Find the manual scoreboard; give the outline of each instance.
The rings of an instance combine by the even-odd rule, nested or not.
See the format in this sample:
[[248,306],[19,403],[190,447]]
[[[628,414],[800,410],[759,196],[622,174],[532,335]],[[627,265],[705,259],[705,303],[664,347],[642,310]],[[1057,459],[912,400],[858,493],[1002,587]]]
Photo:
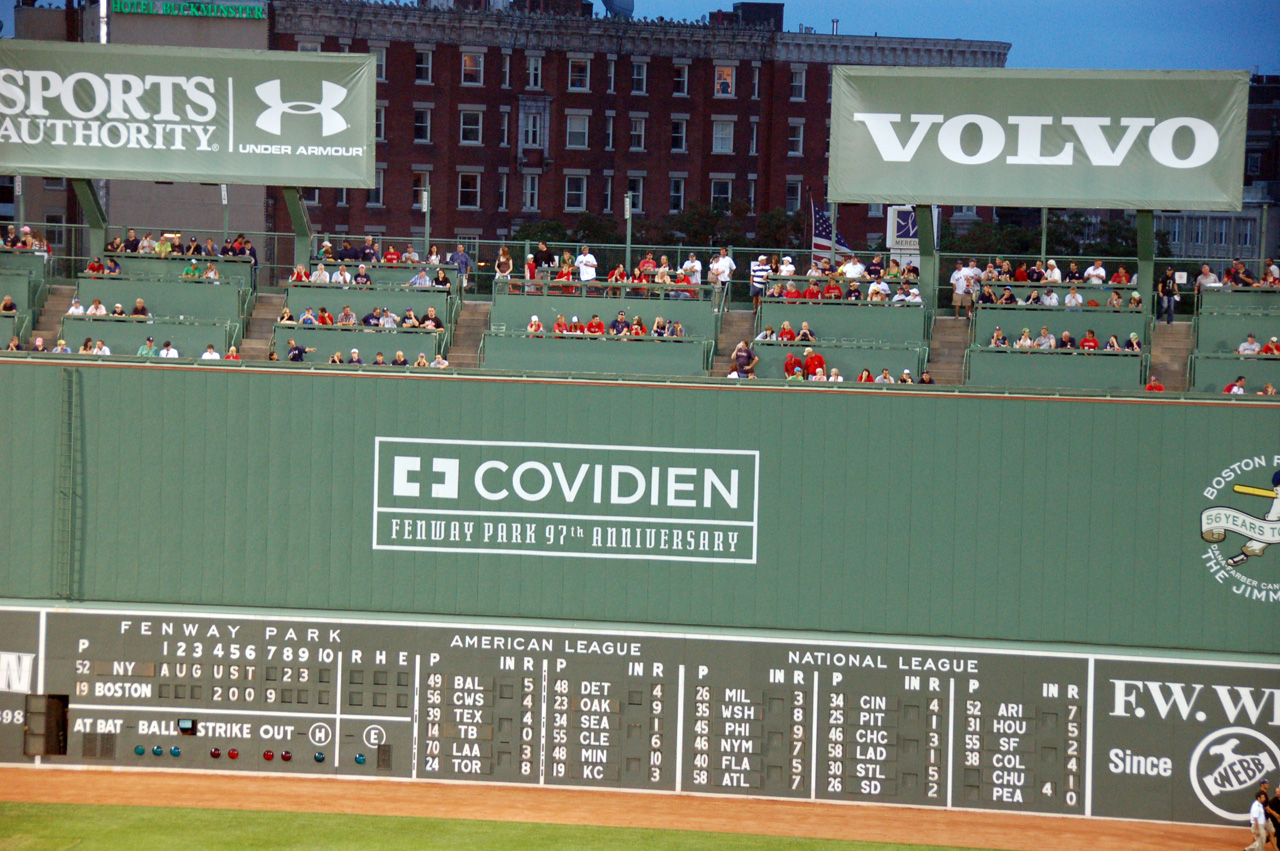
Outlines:
[[730,635],[505,623],[477,624],[151,610],[14,608],[0,609],[0,762],[244,771],[633,789],[1221,823],[1242,822],[1256,781],[1280,770],[1280,666],[1245,661],[1170,659],[954,645],[917,645],[780,634]]

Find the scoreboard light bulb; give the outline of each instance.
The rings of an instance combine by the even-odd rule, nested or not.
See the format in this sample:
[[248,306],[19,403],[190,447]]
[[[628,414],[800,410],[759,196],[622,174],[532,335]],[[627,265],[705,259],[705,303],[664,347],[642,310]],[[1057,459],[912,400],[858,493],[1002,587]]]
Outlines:
[[286,750],[281,752],[281,757],[282,761],[287,762],[291,761],[292,757],[291,751]]
[[170,754],[174,757],[180,757],[181,753],[181,748],[175,745],[170,748]]
[[210,757],[214,759],[220,758],[222,754],[221,749],[216,747],[210,749]]
[[265,750],[263,753],[264,760],[268,761],[272,761],[274,758],[274,752],[271,750]]
[[364,765],[366,762],[366,756],[362,753],[356,753],[355,760],[356,764],[360,765]]
[[134,748],[135,755],[141,756],[145,754],[146,750],[144,746],[139,745]]
[[325,760],[325,756],[324,752],[317,751],[314,755],[314,759],[316,763],[323,763]]
[[238,758],[239,754],[238,749],[234,748],[230,748],[227,753],[229,759],[234,760]]
[[152,753],[156,756],[162,756],[164,752],[162,745],[157,745],[152,748]]

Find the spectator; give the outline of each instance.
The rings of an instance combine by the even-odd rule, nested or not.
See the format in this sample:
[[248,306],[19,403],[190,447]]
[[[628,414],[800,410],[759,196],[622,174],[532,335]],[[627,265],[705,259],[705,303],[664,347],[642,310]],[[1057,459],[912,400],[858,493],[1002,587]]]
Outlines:
[[[73,298],[71,304],[65,315],[85,315],[85,309],[81,304],[78,298]],[[2,303],[0,303],[0,313],[7,313],[16,312],[17,307],[10,296],[6,295]]]
[[353,348],[350,353],[350,357],[348,359],[348,364],[361,365],[364,363],[357,348]]
[[406,328],[416,328],[421,327],[421,322],[415,314],[412,308],[410,307],[405,309],[403,317],[399,326]]
[[151,313],[145,305],[143,299],[139,298],[135,301],[135,305],[129,314],[134,317],[150,317]]
[[728,254],[727,249],[722,247],[718,257],[713,260],[708,270],[711,277],[720,287],[726,287],[730,284],[732,275],[736,270],[736,265],[733,260]]
[[[563,336],[567,334],[569,329],[568,323],[563,314],[558,314],[553,325],[553,334],[556,336]],[[657,323],[655,323],[655,336],[660,336],[658,333]],[[665,326],[662,330],[665,332]],[[661,322],[660,318],[658,321]]]
[[1139,291],[1135,290],[1129,295],[1128,308],[1131,309],[1141,309],[1143,305],[1142,299]]
[[323,260],[317,266],[315,270],[309,278],[309,282],[313,284],[326,285],[330,284],[330,275],[326,269]]
[[[1063,277],[1061,272],[1057,265],[1055,260],[1051,259],[1047,261],[1047,268],[1045,269],[1043,279],[1046,284],[1062,283]],[[1039,262],[1036,267],[1039,268]]]
[[983,284],[980,292],[977,297],[977,303],[981,306],[996,304],[997,300],[996,296],[990,284]]
[[171,341],[166,340],[163,345],[158,354],[158,357],[169,359],[176,359],[180,357],[178,350],[172,346]]
[[1275,386],[1271,382],[1267,382],[1264,386],[1262,390],[1257,391],[1256,395],[1273,396],[1277,395],[1277,391]]
[[1142,347],[1139,336],[1136,332],[1131,332],[1128,339],[1124,344],[1124,350],[1131,352],[1142,352]]
[[544,328],[537,315],[532,315],[530,321],[527,323],[526,332],[530,334],[540,334],[543,332]]
[[777,335],[777,339],[782,342],[792,342],[796,341],[797,337],[796,333],[788,320],[784,320]]
[[43,337],[36,337],[29,351],[40,353],[47,353],[48,351],[45,347]]
[[[1280,278],[1280,266],[1277,265],[1273,258],[1267,257],[1264,262],[1264,276],[1268,274],[1274,278]],[[1280,788],[1276,791],[1280,792]]]
[[850,280],[845,297],[847,301],[857,301],[863,299],[863,294],[860,288],[859,282],[855,280]]
[[429,366],[432,368],[443,369],[448,367],[449,363],[442,354],[437,353]]
[[880,374],[874,378],[874,383],[881,384],[895,384],[896,382],[887,368],[883,368]]
[[201,356],[201,360],[220,360],[221,356],[216,350],[213,344],[208,344],[205,351]]
[[1102,261],[1099,259],[1085,271],[1083,278],[1085,284],[1101,286],[1106,284],[1108,279]]
[[366,236],[363,244],[359,250],[359,259],[366,263],[375,263],[379,260],[380,254],[379,248],[374,242],[372,236]]
[[93,341],[91,337],[86,337],[79,350],[79,354],[92,354],[93,346]]
[[1058,347],[1059,349],[1068,350],[1073,350],[1077,348],[1076,342],[1069,331],[1064,331],[1059,340]]
[[241,359],[236,346],[230,346],[228,349],[224,359],[234,361],[240,361]]
[[333,326],[335,321],[333,316],[326,308],[322,306],[317,315],[317,324],[321,326]]
[[105,270],[100,257],[95,257],[86,267],[85,274],[98,275],[104,274]]
[[1036,347],[1035,343],[1029,335],[1029,328],[1023,328],[1020,336],[1015,342],[1013,348],[1018,349],[1031,349]]
[[1044,306],[1056,308],[1060,305],[1059,298],[1052,286],[1047,286],[1041,298],[1041,302]]
[[371,312],[361,318],[360,323],[362,326],[370,328],[378,328],[382,327],[382,311],[380,307],[374,307]]
[[372,286],[372,279],[367,270],[367,266],[362,263],[357,267],[357,273],[352,279],[352,286],[361,289],[366,289]]
[[287,304],[282,307],[281,313],[277,316],[276,324],[296,324],[297,321],[291,312],[291,311]]
[[470,286],[469,277],[472,267],[472,261],[461,243],[456,245],[456,250],[448,259],[447,263],[456,267],[461,290],[464,290]]
[[412,367],[419,368],[425,368],[429,366],[429,364],[424,353],[420,352]]
[[150,254],[156,252],[157,244],[153,237],[153,232],[147,232],[138,244],[137,253],[142,254]]
[[[445,262],[445,258],[438,246],[433,244],[429,248],[428,253],[423,262],[429,265],[440,265]],[[545,242],[540,244],[545,248]]]
[[340,263],[337,269],[330,277],[330,284],[348,287],[353,283],[353,277],[347,269],[345,263]]
[[788,352],[784,360],[783,369],[783,374],[784,378],[789,378],[798,370],[803,376],[803,361],[797,355],[792,352]]
[[1065,299],[1065,306],[1067,310],[1079,310],[1083,305],[1083,299],[1081,295],[1078,291],[1076,285],[1070,285],[1069,291]]
[[401,254],[400,261],[405,264],[411,264],[419,262],[419,257],[411,244],[407,244],[405,249]]
[[1262,277],[1259,283],[1259,286],[1272,288],[1280,286],[1280,276],[1275,275],[1271,270],[1271,266],[1263,272]]
[[989,343],[989,347],[994,348],[1009,348],[1009,343],[1006,337],[1004,336],[1001,328],[997,326]]
[[144,342],[140,347],[136,354],[137,357],[155,357],[159,353],[153,337],[148,336]]
[[58,339],[55,346],[52,350],[52,353],[59,354],[68,354],[73,352],[64,339]]
[[[1112,275],[1110,282],[1115,285],[1122,286],[1127,286],[1130,281],[1130,277],[1127,271],[1123,265],[1120,265],[1116,273]],[[1102,261],[1096,261],[1099,263]]]
[[555,257],[554,253],[550,251],[545,241],[540,241],[537,248],[532,256],[534,264],[538,267],[549,267],[555,265]]
[[812,331],[807,321],[802,321],[802,325],[801,329],[795,336],[795,342],[816,342],[816,336]]
[[1237,353],[1243,355],[1256,355],[1260,353],[1262,348],[1257,341],[1253,333],[1249,333],[1246,340],[1239,345],[1237,349]]
[[[214,262],[208,262],[203,272],[203,277],[207,280],[218,281],[220,278],[220,273]],[[110,274],[110,269],[108,269],[108,273]]]
[[344,305],[342,311],[337,318],[336,325],[342,327],[353,327],[357,325],[358,320],[349,305]]
[[1098,349],[1100,344],[1093,329],[1087,329],[1085,336],[1080,342],[1079,346],[1081,350],[1094,351]]
[[1208,287],[1213,288],[1220,288],[1222,284],[1217,275],[1212,272],[1208,264],[1201,265],[1200,275],[1196,278],[1195,285],[1197,294],[1204,288]]
[[309,282],[310,278],[303,264],[297,264],[288,280],[289,284],[300,283],[305,283]]
[[1237,259],[1232,263],[1230,283],[1236,287],[1250,287],[1257,286],[1257,282],[1253,275],[1246,267],[1242,260]]
[[1124,303],[1118,292],[1113,290],[1110,294],[1107,301],[1106,306],[1109,309],[1121,309],[1124,307]]
[[575,315],[571,317],[569,324],[569,334],[580,335],[585,333],[585,325],[580,321],[578,316]]
[[1038,306],[1042,305],[1042,301],[1038,289],[1032,289],[1028,295],[1028,296],[1024,304]]
[[632,318],[629,328],[629,335],[637,337],[647,336],[649,329],[644,325],[641,316],[637,315]]
[[878,279],[883,275],[884,269],[882,262],[883,258],[883,254],[876,254],[870,263],[866,264],[865,274],[872,279]]
[[[590,320],[585,327],[585,334],[592,336],[604,336],[606,332],[606,328],[603,322],[600,318],[598,314],[593,314]],[[623,316],[620,311],[620,319]],[[611,329],[609,333],[613,333]]]
[[814,351],[811,347],[806,347],[804,351],[804,366],[806,375],[812,378],[818,369],[825,369],[826,365],[823,355]]
[[766,325],[764,330],[759,333],[755,338],[755,341],[775,341],[779,338],[771,325]]
[[[495,280],[509,280],[515,268],[513,258],[512,258],[508,247],[504,245],[500,247],[499,254],[494,263]],[[425,278],[425,269],[422,272]]]
[[85,315],[97,317],[104,317],[108,315],[107,310],[99,298],[94,298],[92,303],[85,311]]
[[1019,271],[1026,270],[1025,274],[1025,280],[1038,284],[1044,280],[1046,275],[1043,262],[1038,260],[1032,269],[1027,270],[1025,261],[1019,265]]
[[1276,336],[1272,336],[1267,344],[1263,346],[1260,353],[1264,355],[1280,355],[1280,345]]
[[824,368],[819,368],[813,375],[809,376],[809,381],[818,382],[825,382],[828,380]]
[[318,321],[312,308],[308,306],[304,309],[304,313],[298,321],[298,324],[307,325],[317,325]]
[[997,301],[997,304],[1004,305],[1017,305],[1017,300],[1010,286],[1005,286],[1002,293]]
[[1034,341],[1036,347],[1043,350],[1051,350],[1056,348],[1057,341],[1055,335],[1050,333],[1047,326],[1042,326],[1039,336]]
[[[758,256],[757,260],[751,264],[750,271],[749,292],[752,300],[753,312],[758,313],[761,300],[765,292],[767,280],[771,271],[764,254]],[[788,298],[794,298],[799,296],[790,296],[790,292],[795,289],[794,282],[788,282]]]
[[125,317],[128,315],[123,311],[121,303],[116,303],[108,316],[115,318]]
[[202,277],[203,273],[197,260],[192,258],[187,266],[182,270],[181,277],[191,279],[197,279]]
[[375,353],[375,359],[371,365],[374,366],[386,366],[387,364],[384,358],[384,354],[380,351]]
[[838,369],[833,367],[830,371],[828,381],[835,383],[843,383],[845,379]]
[[1116,335],[1112,334],[1104,347],[1104,351],[1122,351],[1122,348],[1118,340]]
[[[524,272],[525,281],[530,282],[536,281],[537,277],[537,266],[534,260],[534,254],[527,254]],[[530,284],[526,284],[525,289],[526,292],[538,292],[539,288]]]
[[440,331],[444,329],[445,325],[443,321],[437,314],[434,306],[429,306],[426,315],[421,321],[421,327],[432,330]]
[[743,339],[737,344],[731,357],[740,375],[744,374],[749,377],[755,377],[755,368],[759,361],[757,354],[752,350],[747,340]]
[[1016,280],[1013,270],[1009,261],[999,261],[998,268],[999,281],[1012,281]]
[[898,383],[905,384],[913,384],[915,383],[912,377],[909,369],[904,369],[898,380]]
[[129,228],[127,231],[125,240],[123,242],[120,250],[127,253],[137,253],[139,246],[139,240],[136,235],[135,229]]
[[[836,278],[828,278],[825,285],[821,291],[821,298],[829,300],[840,300],[845,296],[845,292],[838,282]],[[816,285],[812,283],[808,289],[815,289]]]
[[203,255],[211,258],[217,257],[218,252],[212,238],[206,238],[206,239],[203,249]]
[[916,303],[923,304],[923,299],[920,294],[918,287],[910,287],[906,298],[906,302],[911,303]]
[[921,374],[919,384],[927,384],[931,385],[936,383],[929,370],[924,370]]
[[[425,287],[432,286],[433,282],[428,275],[425,267],[421,267],[418,272],[404,285],[414,287]],[[442,274],[444,270],[439,270]]]
[[395,366],[406,367],[409,365],[409,361],[405,357],[403,351],[398,350],[389,365]]
[[173,247],[171,243],[169,234],[162,234],[161,238],[154,246],[154,253],[161,258],[166,258],[173,252]]
[[873,383],[875,379],[869,369],[863,368],[860,372],[855,380],[856,383]]
[[1161,383],[1156,375],[1153,374],[1149,376],[1149,380],[1144,389],[1147,392],[1165,392],[1165,386]]
[[1180,300],[1180,296],[1173,266],[1168,266],[1164,275],[1157,282],[1158,307],[1156,320],[1158,321],[1162,316],[1166,318],[1166,324],[1172,324],[1174,316],[1175,305]]
[[[1012,279],[1016,282],[1028,282],[1031,280],[1027,269],[1027,261],[1020,261],[1013,275]],[[1037,283],[1043,276],[1042,274],[1036,279]]]
[[1238,376],[1235,380],[1227,385],[1222,391],[1224,394],[1237,395],[1245,395],[1245,390],[1246,380],[1244,376]]
[[620,310],[616,318],[609,326],[609,334],[612,336],[622,336],[628,334],[630,329],[630,323],[628,323],[625,316],[625,312]]
[[341,352],[335,352],[329,359],[328,364],[343,364],[344,362]]
[[382,315],[379,322],[379,327],[385,329],[392,329],[399,326],[399,317],[392,312],[388,307],[382,307]]

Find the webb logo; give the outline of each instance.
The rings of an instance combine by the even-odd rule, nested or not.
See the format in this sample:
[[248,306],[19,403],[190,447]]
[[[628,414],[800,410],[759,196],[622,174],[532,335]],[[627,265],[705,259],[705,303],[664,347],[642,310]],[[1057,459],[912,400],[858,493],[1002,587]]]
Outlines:
[[297,115],[319,115],[321,119],[321,136],[328,137],[341,132],[351,126],[337,109],[345,100],[349,91],[344,87],[328,81],[321,81],[321,102],[297,101],[283,102],[281,92],[281,80],[277,79],[257,85],[254,92],[268,108],[260,114],[255,123],[259,129],[277,136],[281,135],[282,115],[286,113]]
[[1207,808],[1223,818],[1233,821],[1247,821],[1252,794],[1263,779],[1280,764],[1280,748],[1271,739],[1247,727],[1229,727],[1217,731],[1204,738],[1197,746],[1190,759],[1190,778],[1195,794]]
[[31,691],[31,676],[35,654],[29,653],[7,652],[0,651],[0,692],[8,692],[28,695]]

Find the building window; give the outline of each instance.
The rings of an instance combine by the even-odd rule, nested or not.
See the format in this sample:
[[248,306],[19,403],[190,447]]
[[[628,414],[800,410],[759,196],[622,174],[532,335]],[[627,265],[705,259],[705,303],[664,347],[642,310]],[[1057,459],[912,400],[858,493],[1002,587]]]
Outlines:
[[628,177],[628,191],[631,196],[631,211],[634,213],[643,213],[643,201],[644,177]]
[[1171,217],[1164,220],[1165,228],[1169,236],[1169,242],[1173,244],[1181,243],[1182,239],[1182,219],[1179,217]]
[[501,112],[500,142],[500,146],[505,147],[509,146],[509,136],[510,112]]
[[65,232],[64,228],[65,222],[63,214],[57,213],[52,214],[46,214],[44,218],[45,228],[45,237],[47,242],[51,247],[60,248],[65,245]]
[[571,115],[567,117],[566,142],[566,148],[577,149],[585,149],[588,145],[588,125],[589,117],[582,115]]
[[801,181],[797,180],[788,180],[786,184],[785,207],[786,212],[790,214],[796,213],[800,210],[801,196]]
[[498,177],[498,209],[504,212],[507,208],[508,192],[509,174],[500,174]]
[[1215,245],[1227,245],[1229,232],[1229,219],[1219,217],[1212,220],[1213,241]]
[[752,99],[757,100],[759,99],[760,77],[760,71],[759,67],[753,67],[752,80]]
[[607,213],[612,211],[612,193],[613,185],[611,176],[606,176],[604,186],[604,206],[603,211]]
[[753,156],[757,155],[758,123],[753,123],[750,125],[749,148],[749,155]]
[[375,108],[375,140],[381,142],[386,140],[385,131],[385,118],[386,108],[380,106]]
[[1205,241],[1205,219],[1201,217],[1191,219],[1190,238],[1190,243],[1197,245],[1203,245]]
[[607,92],[612,93],[615,91],[616,66],[616,60],[612,59],[609,59],[607,65]]
[[583,59],[570,59],[569,64],[568,87],[569,91],[589,92],[590,70],[590,61]]
[[806,77],[806,69],[792,69],[790,79],[790,99],[793,101],[802,101],[805,99]]
[[460,116],[460,144],[481,144],[483,113],[476,111],[461,111]]
[[432,84],[433,64],[433,51],[426,51],[420,50],[416,51],[415,74],[415,80],[417,83],[428,84]]
[[383,196],[385,169],[379,168],[375,170],[375,186],[368,190],[367,200],[366,205],[379,207],[383,206]]
[[502,58],[503,60],[502,83],[501,88],[511,88],[511,54],[503,54]]
[[525,174],[523,177],[523,194],[522,198],[523,208],[526,211],[538,211],[539,204],[540,174]]
[[467,52],[462,54],[462,85],[471,86],[478,86],[483,85],[484,55],[480,53]]
[[647,94],[647,63],[633,61],[632,66],[632,83],[631,90],[632,94]]
[[414,142],[431,143],[432,110],[428,108],[415,108],[414,113]]
[[586,207],[586,176],[567,176],[566,180],[565,197],[565,211],[570,212],[577,212],[584,211]]
[[614,150],[614,119],[611,115],[605,118],[605,150]]
[[680,152],[682,153],[687,151],[687,120],[683,119],[672,119],[672,135],[671,148],[672,152]]
[[423,190],[428,186],[429,174],[425,172],[415,172],[413,175],[411,204],[412,209],[421,211]]
[[319,189],[315,187],[308,187],[300,189],[300,195],[305,204],[312,205],[318,205],[320,201]]
[[728,211],[730,207],[732,199],[732,181],[725,179],[715,179],[711,181],[711,207],[713,211],[724,212]]
[[868,217],[873,218],[883,218],[884,214],[884,206],[882,203],[868,204]]
[[1261,170],[1262,153],[1258,152],[1251,152],[1246,154],[1246,172],[1248,175],[1255,176],[1259,174]]
[[56,177],[54,178],[44,178],[43,183],[44,189],[48,191],[57,191],[66,189],[66,179],[63,177]]
[[320,43],[305,42],[297,44],[297,52],[321,52],[321,47]]
[[1251,247],[1253,243],[1254,221],[1250,219],[1244,219],[1237,222],[1236,237],[1236,242],[1239,247]]
[[481,175],[473,173],[464,173],[459,175],[458,188],[458,208],[463,209],[480,209],[480,195]]
[[826,99],[829,104],[832,100],[834,84],[834,75],[828,71],[827,80],[828,84],[827,89],[827,95]]
[[646,119],[642,118],[631,118],[630,143],[630,149],[634,151],[643,151],[645,148],[645,129]]
[[542,148],[542,115],[537,113],[525,113],[523,117],[522,136],[522,146],[528,148]]
[[788,141],[788,156],[803,156],[803,144],[804,128],[803,124],[793,124],[789,126]]
[[339,206],[348,206],[347,187],[338,187],[335,191],[336,204]]
[[714,121],[712,128],[712,153],[719,154],[733,154],[733,138],[734,122],[728,121]]
[[673,94],[677,96],[688,96],[689,65],[677,65],[673,67]]
[[714,96],[719,97],[732,97],[734,94],[735,86],[736,68],[733,66],[716,66],[714,70]]
[[748,188],[748,209],[751,214],[756,214],[756,195],[757,181],[754,179],[749,179],[747,184]]
[[379,81],[386,81],[386,47],[376,47],[370,49],[371,55],[375,58],[376,78]]
[[542,89],[542,56],[527,56],[526,61],[527,83],[527,88],[532,89]]
[[678,213],[684,209],[685,199],[685,178],[672,178],[670,182],[670,213]]

